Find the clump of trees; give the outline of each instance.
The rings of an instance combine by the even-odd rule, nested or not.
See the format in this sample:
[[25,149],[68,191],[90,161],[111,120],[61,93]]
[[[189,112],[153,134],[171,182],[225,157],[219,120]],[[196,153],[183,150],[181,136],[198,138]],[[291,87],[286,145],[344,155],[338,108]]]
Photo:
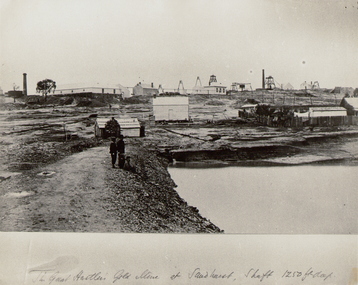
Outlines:
[[44,80],[37,82],[36,92],[41,93],[43,94],[41,95],[45,97],[45,101],[47,98],[47,94],[51,93],[49,92],[54,92],[56,88],[56,82],[50,79],[44,79]]
[[275,106],[271,106],[270,104],[261,103],[256,106],[256,113],[258,121],[262,123],[266,123],[273,126],[279,126],[288,127],[291,119],[293,118],[294,114],[293,110],[289,107],[283,106],[279,107]]

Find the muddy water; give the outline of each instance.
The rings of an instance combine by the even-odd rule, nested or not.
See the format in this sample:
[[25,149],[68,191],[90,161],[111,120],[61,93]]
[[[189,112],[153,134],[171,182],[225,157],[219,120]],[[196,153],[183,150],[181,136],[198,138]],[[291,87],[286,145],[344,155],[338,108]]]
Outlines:
[[358,234],[358,228],[357,216],[358,202],[357,188],[358,182],[358,166],[346,165],[303,165],[299,166],[251,167],[192,168],[170,167],[169,171],[176,184],[179,195],[190,204],[198,208],[201,214],[227,233],[274,234],[280,233],[291,234]]

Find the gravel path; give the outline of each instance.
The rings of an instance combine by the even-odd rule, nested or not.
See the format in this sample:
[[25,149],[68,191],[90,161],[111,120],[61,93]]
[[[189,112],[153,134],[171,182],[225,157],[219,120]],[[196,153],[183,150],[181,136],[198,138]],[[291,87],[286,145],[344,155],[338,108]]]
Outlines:
[[174,184],[164,166],[156,156],[145,150],[139,145],[127,147],[127,152],[132,156],[135,167],[130,171],[116,168],[112,168],[107,146],[95,147],[67,157],[57,162],[44,167],[22,172],[22,174],[14,176],[1,182],[0,219],[0,231],[28,231],[105,232],[220,232],[218,228],[201,216],[196,208],[188,206],[186,202],[181,199],[173,188]]

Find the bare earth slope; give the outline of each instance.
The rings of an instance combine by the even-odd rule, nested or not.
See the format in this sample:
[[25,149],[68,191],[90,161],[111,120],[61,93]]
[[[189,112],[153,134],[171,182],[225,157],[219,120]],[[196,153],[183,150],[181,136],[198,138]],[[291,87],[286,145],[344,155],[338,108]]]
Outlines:
[[[0,231],[45,231],[108,232],[206,232],[221,232],[218,228],[199,214],[196,208],[188,206],[186,202],[181,199],[173,188],[175,185],[168,175],[164,163],[154,155],[142,149],[140,145],[128,146],[127,152],[131,155],[134,166],[132,170],[113,169],[111,165],[107,146],[96,147],[67,157],[53,164],[31,170],[5,180],[1,183],[0,218]],[[154,170],[158,174],[152,176]]]

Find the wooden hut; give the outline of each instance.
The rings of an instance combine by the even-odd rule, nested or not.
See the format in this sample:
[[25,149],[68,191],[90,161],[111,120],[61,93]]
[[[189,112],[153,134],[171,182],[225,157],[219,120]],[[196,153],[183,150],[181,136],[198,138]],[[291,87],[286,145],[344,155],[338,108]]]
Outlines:
[[[120,126],[120,133],[125,137],[139,137],[140,135],[140,124],[137,118],[115,118],[119,124]],[[109,118],[97,118],[95,122],[94,131],[96,137],[108,138],[108,135],[106,132],[105,127],[106,123],[111,119]]]
[[189,120],[189,98],[186,96],[159,96],[153,99],[153,114],[156,121],[185,121]]

